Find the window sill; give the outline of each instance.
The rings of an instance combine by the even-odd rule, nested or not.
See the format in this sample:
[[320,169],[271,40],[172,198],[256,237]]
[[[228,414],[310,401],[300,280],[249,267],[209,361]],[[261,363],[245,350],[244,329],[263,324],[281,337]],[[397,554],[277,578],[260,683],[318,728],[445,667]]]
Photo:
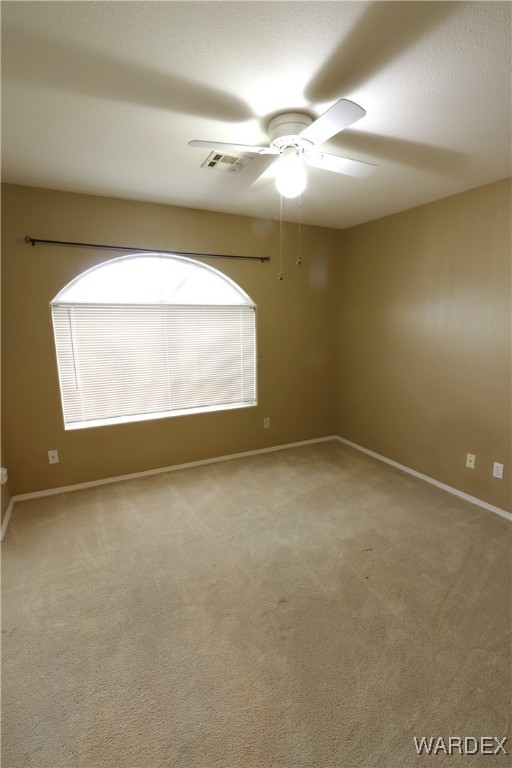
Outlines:
[[115,425],[160,419],[214,412],[249,408],[257,406],[257,401],[246,403],[238,403],[226,405],[206,406],[153,413],[98,419],[72,423],[65,425],[65,430],[70,431],[98,427],[111,426]]

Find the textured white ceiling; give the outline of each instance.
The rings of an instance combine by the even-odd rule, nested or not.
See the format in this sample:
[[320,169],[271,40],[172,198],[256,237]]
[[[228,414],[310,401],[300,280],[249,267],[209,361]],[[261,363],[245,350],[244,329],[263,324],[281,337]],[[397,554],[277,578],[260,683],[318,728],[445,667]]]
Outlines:
[[[2,179],[8,182],[274,218],[279,215],[279,198],[268,172],[253,183],[266,164],[263,158],[250,159],[238,175],[199,167],[209,152],[186,145],[192,139],[258,144],[268,144],[267,123],[279,111],[304,111],[316,117],[342,96],[364,106],[367,116],[323,145],[326,151],[379,165],[378,171],[365,181],[311,168],[300,214],[303,222],[345,228],[511,175],[511,2],[254,2],[247,0],[224,2],[77,2],[2,2]],[[298,220],[298,200],[284,201],[284,219]]]

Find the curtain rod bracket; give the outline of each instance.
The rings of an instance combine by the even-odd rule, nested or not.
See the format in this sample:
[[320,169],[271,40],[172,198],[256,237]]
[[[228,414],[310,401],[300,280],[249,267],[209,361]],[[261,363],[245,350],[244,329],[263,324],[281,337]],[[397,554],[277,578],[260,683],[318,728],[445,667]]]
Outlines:
[[262,263],[270,261],[270,257],[266,256],[251,256],[220,254],[198,253],[189,252],[164,250],[111,245],[43,239],[34,238],[27,235],[24,239],[25,243],[35,246],[36,243],[60,245],[72,247],[81,247],[108,250],[125,251],[141,253],[160,253],[174,255],[182,255],[188,257],[218,258],[252,260],[256,260]]

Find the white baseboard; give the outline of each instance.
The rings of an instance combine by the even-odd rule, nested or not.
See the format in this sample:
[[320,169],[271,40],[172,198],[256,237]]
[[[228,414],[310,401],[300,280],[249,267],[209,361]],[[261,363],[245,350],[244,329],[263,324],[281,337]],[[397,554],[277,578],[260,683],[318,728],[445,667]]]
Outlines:
[[5,516],[1,526],[0,533],[0,542],[3,541],[11,515],[14,505],[15,501],[15,497],[12,497],[7,508]]
[[429,483],[468,502],[499,515],[507,520],[512,521],[512,514],[500,508],[490,504],[476,497],[472,496],[423,474],[406,466],[339,436],[335,436],[337,440],[355,449],[373,457],[402,471],[413,476]]
[[416,471],[337,435],[331,435],[325,437],[306,440],[206,459],[118,476],[71,485],[16,495],[11,498],[0,532],[0,541],[3,541],[15,502],[33,499],[86,489],[93,487],[175,471],[200,466],[282,450],[295,447],[336,440],[407,473],[436,486],[449,493],[487,510],[495,513],[512,522],[512,514],[475,497],[474,497]]
[[335,434],[325,437],[317,438],[232,454],[149,470],[76,484],[38,491],[15,495],[11,499],[1,531],[0,541],[3,540],[13,506],[15,502],[22,501],[71,492],[108,484],[134,479],[205,465],[277,451],[289,448],[335,440]]

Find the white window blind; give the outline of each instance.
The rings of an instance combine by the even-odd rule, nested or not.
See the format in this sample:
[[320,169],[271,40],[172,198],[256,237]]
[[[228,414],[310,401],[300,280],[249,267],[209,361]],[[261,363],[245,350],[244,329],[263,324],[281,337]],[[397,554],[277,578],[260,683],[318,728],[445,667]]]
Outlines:
[[[59,377],[65,425],[67,429],[205,411],[254,405],[256,401],[255,307],[238,293],[238,304],[186,304],[86,303],[83,284],[80,288],[81,302],[63,301],[73,295],[68,286],[52,303],[52,308]],[[187,294],[193,293],[193,285],[188,285]],[[100,275],[95,273],[94,279],[97,283]],[[218,276],[217,271],[204,267]]]

